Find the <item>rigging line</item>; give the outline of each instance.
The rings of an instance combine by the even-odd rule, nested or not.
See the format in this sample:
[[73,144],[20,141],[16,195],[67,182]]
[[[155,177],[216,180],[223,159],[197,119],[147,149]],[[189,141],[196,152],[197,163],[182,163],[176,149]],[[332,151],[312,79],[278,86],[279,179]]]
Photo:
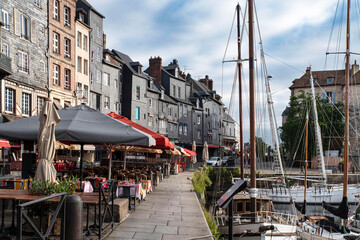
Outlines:
[[[229,105],[229,112],[231,116],[231,112],[230,112],[233,106],[233,101],[236,89],[237,83],[237,76],[238,64],[236,64],[235,70],[233,83],[232,88],[230,100]],[[241,104],[240,102],[239,104]]]
[[[328,46],[327,47],[326,52],[329,52],[331,40],[334,28],[335,28],[336,17],[338,12],[338,8],[339,6],[340,0],[338,0],[336,7],[334,18],[333,17],[332,25],[329,38],[328,42]],[[325,64],[326,66],[326,63]]]
[[264,51],[264,55],[265,55],[285,65],[298,71],[304,74],[307,73],[302,70],[298,69],[298,68],[291,65],[287,63],[285,63],[285,62],[278,59],[265,52]]
[[228,48],[230,40],[232,33],[235,20],[236,14],[236,9],[235,9],[232,23],[228,39],[224,54],[222,61],[223,62],[224,62]]

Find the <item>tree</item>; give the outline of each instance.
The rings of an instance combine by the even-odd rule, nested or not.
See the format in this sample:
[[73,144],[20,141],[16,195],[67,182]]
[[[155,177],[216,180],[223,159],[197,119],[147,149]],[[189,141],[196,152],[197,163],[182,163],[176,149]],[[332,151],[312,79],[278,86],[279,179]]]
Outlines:
[[[309,154],[308,159],[316,155],[315,130],[314,114],[312,108],[312,101],[311,94],[301,91],[300,95],[296,96],[291,96],[289,104],[290,105],[289,114],[286,121],[280,129],[282,134],[280,136],[286,152],[290,153],[291,159],[304,159],[305,139],[305,132],[306,112],[309,112],[309,137],[308,144]],[[343,114],[344,108],[342,103],[338,103],[332,104],[328,103],[327,99],[322,99],[318,96],[316,96],[318,119],[321,130],[323,149],[328,149],[330,145],[332,148],[338,140],[332,141],[330,137],[342,137],[344,134],[344,127]],[[337,144],[337,148],[342,144]]]

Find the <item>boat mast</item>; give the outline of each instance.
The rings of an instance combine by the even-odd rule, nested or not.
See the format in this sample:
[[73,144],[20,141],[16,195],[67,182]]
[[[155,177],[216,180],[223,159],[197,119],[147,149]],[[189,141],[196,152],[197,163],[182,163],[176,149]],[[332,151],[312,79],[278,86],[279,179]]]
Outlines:
[[325,169],[325,163],[324,158],[322,141],[321,136],[321,130],[319,124],[317,111],[314,86],[314,82],[311,71],[310,69],[310,78],[311,94],[313,106],[313,110],[315,121],[315,132],[316,146],[317,144],[316,151],[317,155],[320,157],[321,167],[323,178],[324,183],[326,184],[327,180]]
[[237,36],[238,56],[238,60],[237,65],[238,73],[239,93],[239,129],[240,141],[239,145],[240,161],[241,179],[244,180],[244,155],[243,148],[244,150],[243,143],[243,118],[242,114],[243,110],[242,105],[242,89],[241,70],[242,66],[241,57],[241,43],[240,22],[240,7],[239,2],[236,8],[237,14]]
[[250,108],[250,162],[251,160],[250,169],[251,182],[250,189],[251,215],[252,222],[255,222],[256,210],[256,197],[257,193],[256,186],[256,155],[255,132],[255,83],[254,78],[255,74],[254,67],[254,34],[253,23],[254,19],[253,12],[254,14],[253,5],[254,5],[253,0],[248,0],[249,14],[248,18],[249,26],[249,86]]
[[[308,158],[308,129],[309,115],[307,111],[306,120],[306,129],[305,146],[305,167],[304,165],[305,170],[304,187],[304,201],[303,210],[306,206],[306,199],[307,181],[307,176]],[[305,220],[305,215],[304,218],[303,220]]]
[[343,196],[345,198],[347,198],[347,194],[348,174],[348,166],[349,144],[349,92],[350,70],[350,18],[350,0],[348,0],[347,3],[347,19],[346,40],[346,53],[345,60],[346,58],[345,71],[345,126],[344,153],[344,175]]

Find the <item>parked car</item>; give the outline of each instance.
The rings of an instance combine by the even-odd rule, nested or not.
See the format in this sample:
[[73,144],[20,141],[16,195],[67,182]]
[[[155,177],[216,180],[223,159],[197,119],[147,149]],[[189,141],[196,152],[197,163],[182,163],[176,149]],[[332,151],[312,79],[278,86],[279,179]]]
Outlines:
[[212,167],[220,166],[222,161],[220,157],[211,157],[207,162],[206,160],[206,164],[209,166],[214,166]]
[[222,166],[226,166],[231,167],[235,166],[235,157],[231,156],[224,156],[222,159]]

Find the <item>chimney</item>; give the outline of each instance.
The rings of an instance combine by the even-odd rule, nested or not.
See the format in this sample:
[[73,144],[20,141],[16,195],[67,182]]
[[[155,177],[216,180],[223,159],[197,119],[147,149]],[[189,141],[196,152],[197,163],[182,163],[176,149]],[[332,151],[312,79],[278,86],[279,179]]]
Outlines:
[[200,79],[199,81],[211,91],[213,90],[213,80],[208,78],[210,77],[207,75],[206,74],[204,79]]
[[162,80],[161,77],[162,61],[161,57],[157,56],[159,57],[151,57],[149,60],[149,75],[152,77],[156,78],[156,81],[161,84]]
[[357,60],[355,60],[353,65],[351,66],[350,75],[352,78],[359,70],[359,66],[356,61]]
[[106,49],[106,35],[107,34],[103,33],[103,49]]

